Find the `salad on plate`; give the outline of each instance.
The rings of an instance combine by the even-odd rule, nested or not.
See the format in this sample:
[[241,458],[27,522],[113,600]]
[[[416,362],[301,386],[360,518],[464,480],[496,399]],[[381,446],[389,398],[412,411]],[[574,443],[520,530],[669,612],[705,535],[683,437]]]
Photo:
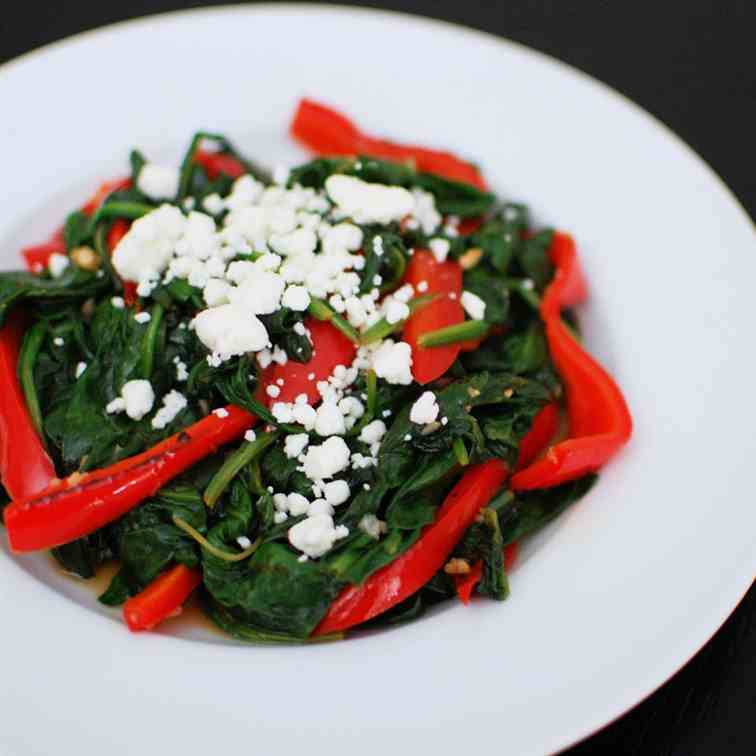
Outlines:
[[633,424],[618,385],[584,348],[573,307],[587,296],[573,240],[566,233],[535,227],[525,206],[495,197],[476,166],[446,152],[399,144],[365,134],[344,116],[317,102],[302,100],[289,131],[316,156],[304,165],[267,172],[245,158],[221,134],[197,133],[179,166],[164,166],[133,150],[129,175],[108,182],[45,243],[23,250],[27,271],[0,273],[0,472],[6,495],[0,507],[12,551],[50,550],[65,571],[89,579],[108,561],[120,566],[99,601],[121,609],[131,630],[147,630],[175,615],[193,594],[209,617],[232,637],[255,642],[291,642],[338,637],[348,630],[411,620],[441,601],[508,597],[508,575],[521,542],[587,493],[600,469],[629,439]]

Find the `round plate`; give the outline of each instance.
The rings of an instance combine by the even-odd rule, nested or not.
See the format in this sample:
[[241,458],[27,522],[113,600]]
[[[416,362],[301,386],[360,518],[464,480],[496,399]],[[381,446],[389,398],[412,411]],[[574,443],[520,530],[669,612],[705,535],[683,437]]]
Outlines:
[[176,157],[196,128],[226,132],[252,156],[265,162],[297,156],[284,133],[298,96],[306,94],[334,103],[375,133],[452,149],[481,163],[497,193],[531,204],[538,219],[575,234],[593,292],[584,313],[589,346],[610,367],[625,392],[637,424],[632,444],[608,467],[589,496],[530,544],[512,578],[508,602],[453,606],[411,625],[334,644],[294,647],[252,647],[177,638],[169,631],[131,636],[113,614],[93,612],[95,594],[55,575],[44,555],[18,559],[0,552],[2,751],[17,756],[65,750],[82,754],[203,753],[251,747],[256,753],[371,754],[425,750],[442,756],[496,745],[520,756],[552,752],[582,738],[638,702],[677,670],[715,631],[745,592],[756,570],[752,476],[756,439],[748,414],[754,370],[749,283],[756,279],[756,239],[747,216],[711,170],[657,121],[602,85],[551,59],[490,36],[444,24],[380,12],[278,5],[182,13],[122,24],[44,48],[0,69],[5,193],[0,225],[4,266],[16,266],[18,243],[39,240],[102,178],[123,172],[131,145],[151,155]]

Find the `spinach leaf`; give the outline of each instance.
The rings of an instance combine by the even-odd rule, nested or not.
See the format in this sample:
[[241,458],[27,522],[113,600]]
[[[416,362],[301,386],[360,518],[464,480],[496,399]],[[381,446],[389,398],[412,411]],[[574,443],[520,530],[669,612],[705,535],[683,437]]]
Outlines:
[[502,325],[507,323],[509,312],[509,293],[501,279],[501,274],[485,265],[482,264],[464,273],[464,289],[473,293],[480,297],[486,303],[485,314],[485,321],[493,325]]

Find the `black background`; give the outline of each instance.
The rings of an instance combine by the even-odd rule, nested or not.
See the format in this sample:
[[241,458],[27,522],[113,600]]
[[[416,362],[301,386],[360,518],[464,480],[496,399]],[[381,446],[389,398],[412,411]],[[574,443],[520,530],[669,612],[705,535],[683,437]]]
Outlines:
[[[756,218],[756,0],[690,0],[686,2],[598,0],[510,0],[506,2],[434,2],[427,0],[404,2],[356,2],[351,4],[395,9],[457,22],[516,40],[568,62],[620,90],[666,123],[696,150],[725,180],[751,215]],[[703,650],[678,675],[625,717],[569,752],[569,756],[710,756],[754,756],[756,752],[756,631],[756,591],[753,587],[733,616]],[[115,21],[168,10],[218,4],[211,2],[172,2],[168,0],[131,0],[127,3],[27,0],[4,9],[0,25],[0,62],[54,40]],[[507,754],[505,730],[497,750]],[[0,118],[13,117],[0,104]],[[732,506],[755,506],[754,502],[737,501]],[[80,95],[87,84],[79,82],[75,89]],[[74,111],[62,117],[78,117]]]

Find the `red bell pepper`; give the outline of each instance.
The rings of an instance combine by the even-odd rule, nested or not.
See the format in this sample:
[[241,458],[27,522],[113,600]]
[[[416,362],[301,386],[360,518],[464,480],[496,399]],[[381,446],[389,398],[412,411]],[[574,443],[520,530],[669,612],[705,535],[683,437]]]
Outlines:
[[127,189],[131,187],[131,179],[124,177],[103,182],[95,193],[81,208],[82,212],[88,215],[94,214],[106,198],[113,192]]
[[24,316],[20,311],[13,311],[0,330],[0,382],[2,386],[0,393],[0,473],[4,487],[13,499],[31,496],[46,488],[56,477],[55,468],[31,419],[17,375],[17,364],[25,330]]
[[[320,401],[320,395],[317,389],[317,382],[325,380],[332,374],[335,367],[340,364],[348,367],[352,364],[356,350],[356,345],[329,323],[312,318],[308,318],[305,324],[310,333],[313,345],[313,357],[306,363],[300,363],[290,360],[284,365],[272,364],[263,372],[262,384],[266,386],[277,385],[281,391],[275,398],[265,397],[269,405],[278,402],[294,402],[297,396],[303,393],[307,395],[309,404],[314,404]],[[277,381],[284,381],[281,386]]]
[[51,548],[82,537],[117,519],[192,465],[216,451],[221,446],[237,439],[258,420],[252,414],[236,406],[226,406],[227,418],[212,413],[185,430],[170,437],[149,450],[97,471],[72,475],[68,479],[56,482],[36,494],[16,498],[5,510],[5,522],[10,545],[14,551],[22,552]]
[[[456,360],[462,347],[460,343],[436,347],[423,348],[418,345],[419,338],[426,333],[463,322],[465,317],[460,300],[462,289],[462,269],[456,262],[449,260],[440,264],[429,250],[417,250],[410,260],[404,278],[404,282],[412,284],[418,294],[436,294],[441,295],[411,315],[404,325],[403,338],[412,348],[412,374],[417,382],[424,385],[442,376]],[[421,291],[419,287],[424,282],[428,286]]]
[[291,135],[316,154],[353,156],[364,154],[397,162],[412,162],[418,171],[430,173],[485,189],[486,183],[475,166],[454,156],[450,153],[411,145],[404,145],[366,135],[348,118],[327,106],[308,99],[302,99],[299,103],[290,127]]
[[[464,575],[455,576],[455,585],[458,598],[466,605],[468,604],[475,588],[482,578],[483,570],[483,560],[479,560],[471,566],[470,572]],[[515,563],[519,549],[517,542],[513,542],[504,547],[504,568],[505,572],[509,572]]]
[[54,254],[65,254],[66,250],[66,245],[61,231],[59,229],[47,242],[37,245],[27,247],[22,250],[22,254],[25,260],[27,269],[33,273],[41,273],[48,266],[50,257]]
[[552,402],[542,408],[533,420],[530,430],[522,439],[520,443],[517,470],[527,467],[548,445],[552,441],[558,429],[560,416],[558,403]]
[[526,490],[555,486],[599,469],[628,441],[632,432],[632,420],[622,393],[612,378],[583,348],[574,338],[561,319],[561,308],[576,303],[585,296],[585,284],[579,268],[574,242],[568,235],[557,233],[550,251],[550,257],[556,269],[554,279],[545,292],[540,310],[552,359],[565,385],[569,426],[569,438],[549,448],[544,457],[514,475],[511,482],[513,490]]
[[123,607],[123,616],[130,630],[134,631],[149,630],[167,618],[179,614],[182,606],[188,597],[202,581],[202,571],[179,564],[168,569],[139,594],[127,600]]
[[370,576],[362,585],[350,586],[339,595],[313,634],[320,635],[343,631],[379,615],[415,593],[442,567],[454,547],[480,511],[498,491],[508,474],[507,466],[501,460],[492,460],[469,469],[444,500],[434,523],[426,527],[419,540],[402,555]]
[[224,174],[232,178],[237,178],[246,173],[246,170],[241,162],[232,156],[227,154],[201,150],[197,150],[194,157],[194,162],[203,166],[208,175],[211,180],[217,178],[220,174]]

